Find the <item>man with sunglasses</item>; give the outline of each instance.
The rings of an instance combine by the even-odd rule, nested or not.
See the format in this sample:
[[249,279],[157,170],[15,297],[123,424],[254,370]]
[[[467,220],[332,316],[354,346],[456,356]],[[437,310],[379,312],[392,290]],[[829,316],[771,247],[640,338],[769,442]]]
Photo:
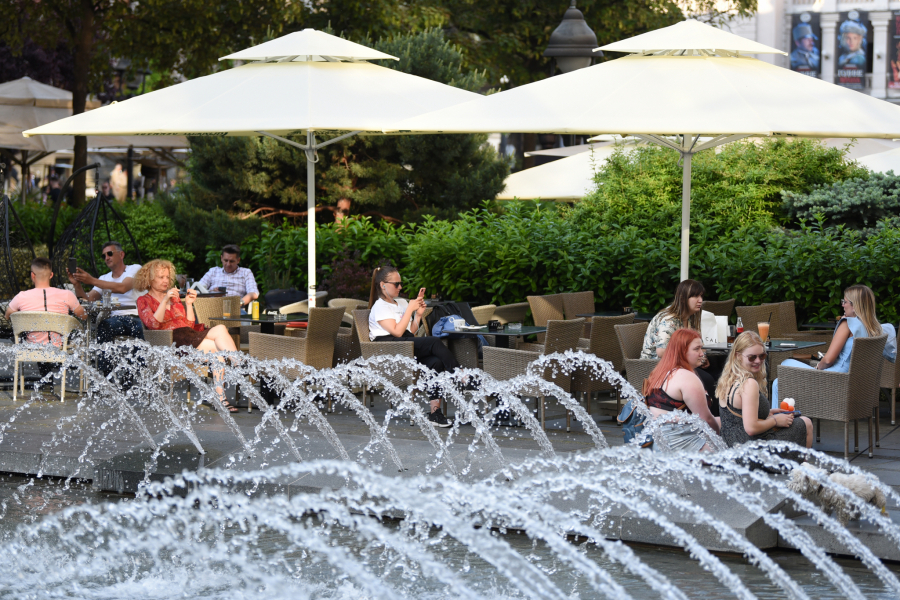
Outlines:
[[[116,241],[109,241],[102,246],[101,254],[110,272],[95,278],[79,267],[74,274],[68,273],[69,281],[73,284],[77,297],[91,301],[95,301],[101,298],[103,290],[110,290],[113,303],[134,305],[138,297],[146,293],[134,290],[132,279],[141,268],[139,264],[125,265],[125,253],[120,243]],[[100,322],[97,328],[98,343],[112,342],[117,337],[129,337],[144,340],[143,328],[136,309],[113,310],[110,317]],[[113,369],[112,357],[100,356],[100,369],[106,376]],[[85,293],[82,284],[92,285],[90,292]]]

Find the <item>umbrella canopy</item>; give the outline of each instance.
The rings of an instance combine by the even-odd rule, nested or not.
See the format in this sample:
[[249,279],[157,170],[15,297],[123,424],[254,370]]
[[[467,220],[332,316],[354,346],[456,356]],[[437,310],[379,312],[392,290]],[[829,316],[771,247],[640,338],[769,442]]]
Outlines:
[[856,160],[859,164],[875,172],[887,173],[892,170],[896,174],[900,174],[900,148],[866,156]]
[[[23,137],[22,132],[72,116],[72,93],[62,89],[35,81],[28,77],[0,84],[0,147],[4,148],[42,152],[53,152],[72,149],[75,141],[69,136],[43,136]],[[89,137],[88,148],[120,147],[125,146],[180,148],[188,147],[187,139],[181,136],[155,136],[146,138],[130,137]],[[91,110],[100,107],[99,101],[88,101],[86,109]]]
[[[366,62],[372,59],[397,59],[393,56],[314,30],[303,30],[221,58],[258,61],[185,82],[27,131],[23,135],[145,135],[268,136],[304,150],[307,159],[308,219],[308,295],[310,306],[315,306],[315,204],[314,165],[318,148],[362,132],[380,133],[386,130],[396,130],[396,124],[404,118],[479,98],[477,94]],[[349,132],[320,143],[315,142],[316,132]],[[301,145],[282,136],[306,133],[306,143]]]
[[681,273],[682,280],[688,277],[691,156],[696,152],[749,136],[794,136],[824,138],[900,138],[900,106],[745,56],[751,53],[785,53],[697,22],[687,21],[600,48],[605,52],[628,51],[634,54],[406,120],[399,126],[401,131],[462,133],[504,131],[575,134],[606,133],[632,135],[676,150],[684,158]]
[[505,189],[497,196],[497,200],[532,199],[574,201],[580,200],[590,191],[595,188],[594,175],[619,146],[614,143],[585,145],[587,151],[581,151],[545,164],[520,171],[509,175],[505,181]]

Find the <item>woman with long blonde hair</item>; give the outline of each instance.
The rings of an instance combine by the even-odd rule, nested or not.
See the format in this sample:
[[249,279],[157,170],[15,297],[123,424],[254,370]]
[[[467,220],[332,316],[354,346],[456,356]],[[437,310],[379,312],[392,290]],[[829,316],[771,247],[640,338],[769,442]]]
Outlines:
[[765,361],[766,353],[762,340],[755,332],[747,331],[737,337],[730,352],[717,386],[716,395],[720,400],[721,434],[724,441],[731,447],[753,440],[773,440],[790,441],[809,448],[812,444],[812,422],[806,417],[795,418],[791,412],[772,407],[766,394],[767,386]]
[[[846,288],[841,302],[844,314],[836,326],[832,341],[824,356],[815,367],[797,360],[789,359],[782,363],[782,366],[806,368],[845,373],[849,372],[850,360],[854,339],[860,337],[872,337],[887,334],[888,337],[883,355],[889,360],[896,360],[896,331],[891,324],[880,324],[877,319],[875,296],[871,289],[864,285],[857,284]],[[773,381],[773,402],[777,403],[780,399],[778,392],[778,380]]]

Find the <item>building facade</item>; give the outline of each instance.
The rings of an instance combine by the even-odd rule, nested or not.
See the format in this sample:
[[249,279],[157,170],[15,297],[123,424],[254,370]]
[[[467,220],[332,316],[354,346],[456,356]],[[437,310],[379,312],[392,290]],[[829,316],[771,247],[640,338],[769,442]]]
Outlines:
[[728,27],[734,33],[785,51],[789,56],[758,56],[762,60],[893,102],[900,102],[900,0],[759,0],[757,14],[750,18],[731,23]]

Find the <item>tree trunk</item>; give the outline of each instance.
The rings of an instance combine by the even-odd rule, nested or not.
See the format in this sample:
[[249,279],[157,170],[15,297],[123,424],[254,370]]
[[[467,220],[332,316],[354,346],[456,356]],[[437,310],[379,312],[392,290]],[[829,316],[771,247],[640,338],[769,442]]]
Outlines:
[[[533,133],[525,133],[523,136],[523,152],[533,152],[536,148],[537,134]],[[532,156],[525,156],[523,162],[523,169],[534,167],[535,163],[535,158]]]
[[[85,112],[88,91],[90,67],[94,33],[94,10],[92,0],[81,0],[81,16],[78,33],[75,40],[73,75],[73,114],[79,114]],[[73,164],[73,171],[87,165],[87,141],[85,136],[75,136]],[[86,177],[86,172],[77,177],[73,183],[73,206],[81,206],[85,203]]]

